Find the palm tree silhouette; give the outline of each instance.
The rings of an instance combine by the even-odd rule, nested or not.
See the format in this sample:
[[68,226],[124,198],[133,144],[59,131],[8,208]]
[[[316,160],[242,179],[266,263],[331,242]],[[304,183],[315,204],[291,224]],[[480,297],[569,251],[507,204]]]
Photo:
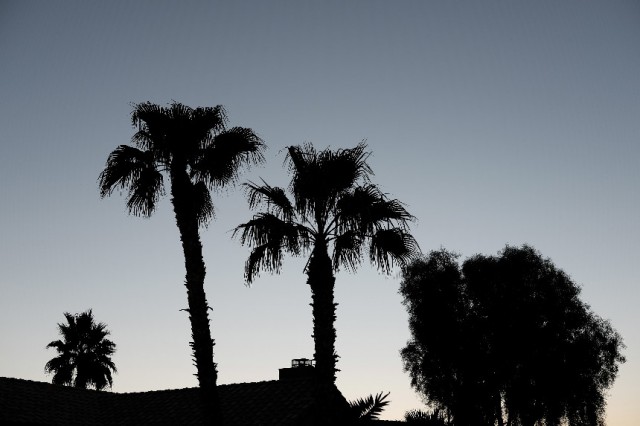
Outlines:
[[312,294],[313,334],[315,347],[316,370],[318,377],[326,383],[335,381],[336,363],[335,342],[336,338],[334,292],[335,274],[342,265],[353,272],[362,260],[364,250],[368,250],[368,259],[380,269],[388,273],[394,264],[405,265],[419,250],[417,243],[408,232],[408,222],[414,219],[399,201],[387,198],[378,187],[370,183],[370,177],[373,173],[366,161],[370,154],[364,141],[353,148],[317,151],[311,144],[288,147],[285,163],[292,177],[288,189],[294,201],[289,200],[284,189],[270,186],[265,181],[261,186],[251,182],[246,184],[250,208],[265,206],[265,211],[258,213],[249,221],[236,227],[234,235],[239,235],[241,243],[253,248],[245,266],[245,277],[248,283],[252,282],[262,269],[278,273],[281,267],[283,251],[296,255],[311,252],[305,271]]
[[115,353],[116,345],[105,337],[111,333],[106,329],[106,323],[94,323],[92,309],[83,313],[74,315],[63,313],[68,324],[58,323],[58,330],[63,340],[52,341],[46,348],[55,348],[59,354],[46,363],[45,372],[53,374],[52,383],[86,389],[90,387],[101,390],[107,386],[112,387],[112,377],[111,372],[118,372],[110,357]]
[[372,394],[367,397],[361,398],[348,402],[351,412],[357,420],[356,423],[359,424],[361,423],[368,424],[374,421],[379,420],[379,416],[390,402],[387,398],[390,393],[385,393],[381,392],[375,395]]
[[133,105],[132,123],[138,130],[131,139],[134,146],[120,145],[109,156],[105,168],[99,176],[100,197],[110,196],[117,188],[128,190],[127,207],[130,214],[148,217],[155,211],[159,198],[165,194],[164,175],[168,175],[171,199],[184,253],[186,272],[185,286],[187,290],[188,308],[192,334],[192,348],[200,387],[205,395],[217,405],[217,370],[213,358],[213,341],[209,327],[208,306],[204,289],[205,269],[199,232],[199,226],[207,223],[213,217],[214,211],[210,190],[235,182],[242,167],[263,161],[264,142],[250,129],[240,127],[226,128],[227,117],[223,106],[191,108],[174,101],[166,108],[148,102]]

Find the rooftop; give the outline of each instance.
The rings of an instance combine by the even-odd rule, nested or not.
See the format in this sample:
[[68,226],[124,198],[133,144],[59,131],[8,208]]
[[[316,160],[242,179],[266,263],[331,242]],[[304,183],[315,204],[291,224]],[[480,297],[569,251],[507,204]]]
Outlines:
[[[202,405],[197,388],[191,388],[129,393],[119,393],[80,389],[20,379],[0,377],[0,423],[12,425],[64,425],[68,426],[83,425],[198,425],[203,423]],[[303,378],[222,385],[218,388],[225,424],[230,426],[241,425],[313,425],[320,408],[316,405],[317,386],[311,378]],[[334,386],[323,391],[331,393],[337,407],[344,408],[347,402]]]

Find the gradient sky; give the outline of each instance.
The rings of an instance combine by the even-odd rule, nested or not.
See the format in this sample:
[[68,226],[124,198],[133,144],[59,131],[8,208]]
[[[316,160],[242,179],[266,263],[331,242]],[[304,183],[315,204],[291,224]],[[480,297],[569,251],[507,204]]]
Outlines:
[[[412,229],[424,252],[442,247],[467,255],[496,253],[507,244],[532,244],[583,287],[582,298],[624,336],[627,361],[610,393],[607,414],[609,426],[640,425],[640,121],[640,3],[636,1],[545,0],[529,1],[180,1],[0,1],[0,375],[49,382],[42,367],[55,354],[45,344],[57,338],[56,323],[63,321],[63,311],[80,312],[92,307],[97,320],[106,322],[118,347],[113,391],[124,392],[196,386],[189,345],[182,251],[168,199],[151,220],[127,216],[122,196],[99,200],[96,180],[111,150],[131,139],[130,103],[148,101],[165,105],[173,99],[191,106],[225,105],[232,125],[251,127],[268,143],[267,163],[245,174],[242,180],[265,178],[270,184],[283,185],[289,180],[282,166],[284,147],[310,141],[317,147],[351,147],[365,138],[372,152],[370,163],[383,190],[404,202],[418,220]],[[212,329],[221,383],[270,380],[295,357],[312,357],[310,294],[303,272],[304,260],[287,258],[281,276],[262,275],[250,288],[243,284],[243,265],[249,251],[231,238],[230,229],[252,216],[241,190],[216,194],[217,219],[201,234],[208,273],[205,286],[213,310]],[[392,401],[383,418],[401,418],[406,410],[423,407],[402,369],[399,351],[409,338],[406,314],[399,295],[397,273],[386,278],[364,263],[357,274],[341,273],[337,276],[339,387],[348,399],[388,390]]]

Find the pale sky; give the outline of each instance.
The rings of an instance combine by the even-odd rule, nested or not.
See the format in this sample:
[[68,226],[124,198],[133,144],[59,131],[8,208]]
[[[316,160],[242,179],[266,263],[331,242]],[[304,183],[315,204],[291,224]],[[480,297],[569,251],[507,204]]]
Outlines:
[[[627,360],[608,398],[608,425],[633,426],[640,424],[640,192],[640,3],[636,1],[299,1],[0,1],[0,11],[0,376],[50,382],[42,368],[55,353],[44,346],[58,337],[56,327],[66,311],[74,313],[92,308],[96,319],[107,323],[117,347],[114,392],[144,391],[196,386],[188,342],[183,256],[169,201],[164,200],[155,216],[147,220],[126,215],[124,196],[100,200],[96,181],[109,153],[119,144],[128,144],[134,131],[130,123],[131,102],[169,103],[174,100],[193,106],[225,105],[232,124],[253,128],[268,144],[267,163],[244,174],[242,181],[263,178],[273,185],[287,185],[283,148],[309,141],[319,148],[351,147],[366,138],[376,182],[419,219],[412,229],[424,252],[442,247],[467,255],[496,253],[507,244],[530,243],[582,285],[582,298],[624,336]],[[212,309],[212,331],[221,384],[273,379],[293,358],[312,357],[310,292],[303,273],[304,259],[286,258],[281,276],[262,275],[249,289],[243,283],[243,265],[250,250],[231,239],[231,229],[252,216],[241,190],[216,194],[217,219],[201,233],[208,274],[205,287]],[[336,281],[339,387],[348,400],[387,390],[392,402],[382,418],[399,420],[408,409],[424,407],[402,369],[399,352],[409,337],[406,314],[398,293],[399,275],[383,276],[364,263],[357,274],[340,273]]]

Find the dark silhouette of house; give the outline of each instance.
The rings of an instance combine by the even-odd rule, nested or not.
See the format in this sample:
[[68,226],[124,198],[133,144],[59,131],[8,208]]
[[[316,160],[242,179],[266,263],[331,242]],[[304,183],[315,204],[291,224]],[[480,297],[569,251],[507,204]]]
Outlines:
[[[158,425],[203,425],[202,402],[198,388],[191,388],[131,393],[119,393],[81,389],[13,378],[0,378],[0,425],[63,425],[67,426],[82,425]],[[319,385],[313,377],[313,367],[280,369],[280,380],[222,385],[218,387],[225,426],[278,425],[310,425],[349,424],[348,403],[335,386]]]

